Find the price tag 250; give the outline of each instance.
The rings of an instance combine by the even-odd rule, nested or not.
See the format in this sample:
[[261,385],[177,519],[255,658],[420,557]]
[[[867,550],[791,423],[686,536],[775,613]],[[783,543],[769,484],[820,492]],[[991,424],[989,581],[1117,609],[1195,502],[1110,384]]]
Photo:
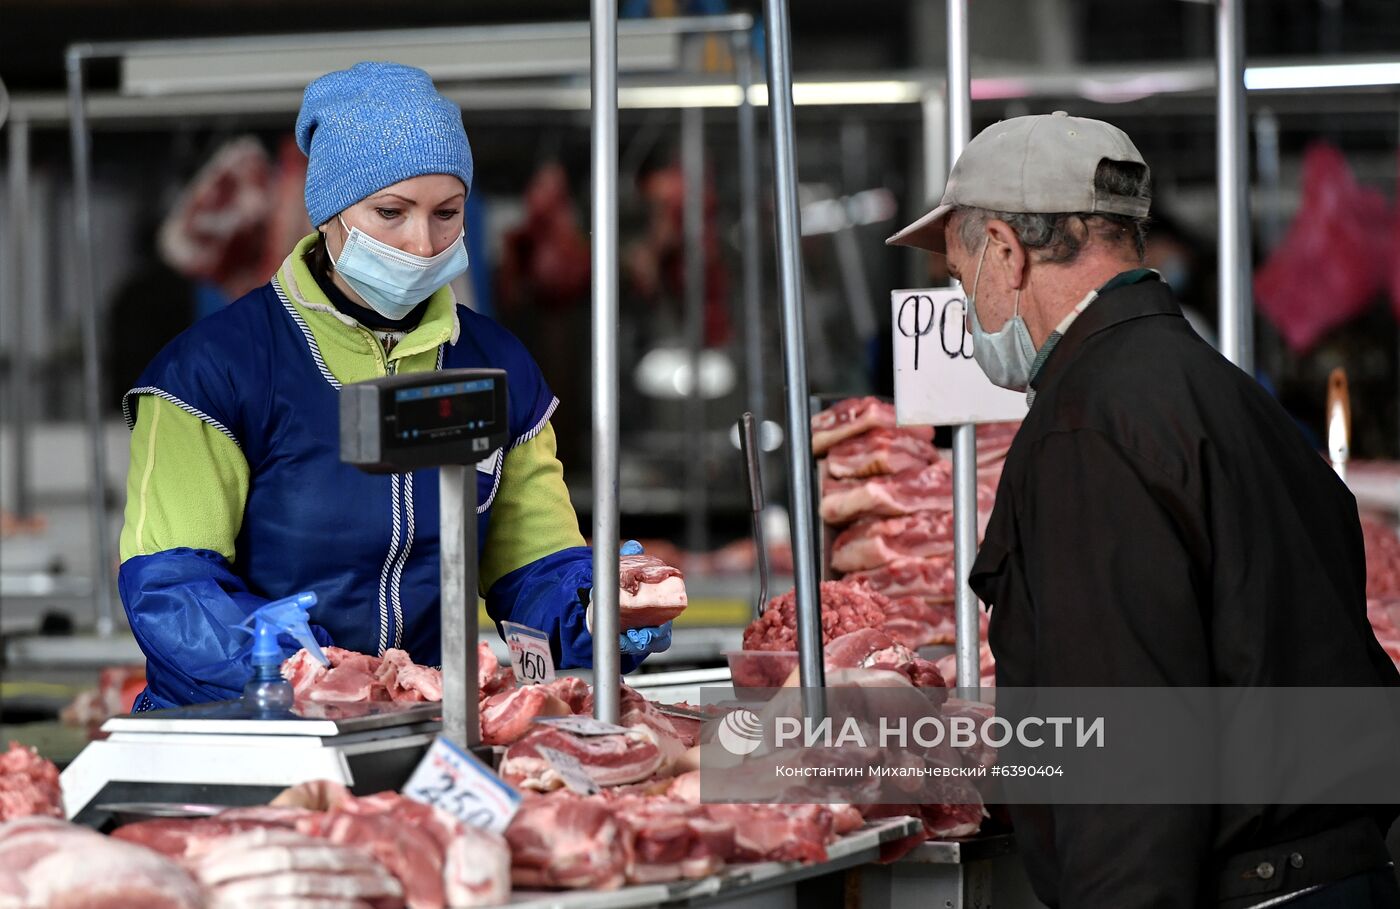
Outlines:
[[434,742],[402,789],[406,797],[445,811],[468,825],[503,834],[518,809],[521,795],[501,780],[485,765],[440,735]]
[[512,622],[503,622],[502,625],[511,657],[512,668],[519,684],[538,684],[552,682],[556,676],[548,636],[542,631]]

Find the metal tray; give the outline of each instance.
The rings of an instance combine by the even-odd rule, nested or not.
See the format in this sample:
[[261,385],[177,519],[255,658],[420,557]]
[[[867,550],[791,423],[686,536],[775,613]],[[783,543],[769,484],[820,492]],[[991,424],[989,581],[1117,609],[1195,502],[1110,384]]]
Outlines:
[[405,704],[386,702],[299,704],[286,716],[270,718],[260,715],[240,699],[183,707],[149,711],[110,719],[103,724],[102,731],[110,733],[153,733],[279,735],[327,737],[404,725],[424,723],[441,718],[441,704],[436,702]]

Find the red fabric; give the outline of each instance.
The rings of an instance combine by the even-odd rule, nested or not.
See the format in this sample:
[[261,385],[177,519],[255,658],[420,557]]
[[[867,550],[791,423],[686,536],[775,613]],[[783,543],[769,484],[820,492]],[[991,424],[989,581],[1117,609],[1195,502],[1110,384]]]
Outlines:
[[1294,353],[1306,353],[1328,332],[1363,312],[1382,286],[1392,242],[1392,216],[1383,194],[1357,184],[1340,151],[1331,145],[1317,144],[1308,149],[1304,158],[1302,203],[1285,239],[1255,274],[1254,292],[1259,310],[1276,326]]

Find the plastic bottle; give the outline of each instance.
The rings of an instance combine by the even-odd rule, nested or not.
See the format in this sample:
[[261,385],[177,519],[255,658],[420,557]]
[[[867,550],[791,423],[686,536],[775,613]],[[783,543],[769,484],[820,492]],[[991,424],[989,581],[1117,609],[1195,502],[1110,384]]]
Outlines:
[[287,633],[297,640],[310,654],[325,666],[329,662],[310,631],[308,609],[318,601],[314,593],[306,592],[269,603],[255,611],[240,627],[254,636],[251,654],[253,673],[244,690],[243,701],[256,714],[280,714],[288,712],[293,705],[294,692],[290,683],[282,678],[280,670],[285,656],[277,637],[282,633]]

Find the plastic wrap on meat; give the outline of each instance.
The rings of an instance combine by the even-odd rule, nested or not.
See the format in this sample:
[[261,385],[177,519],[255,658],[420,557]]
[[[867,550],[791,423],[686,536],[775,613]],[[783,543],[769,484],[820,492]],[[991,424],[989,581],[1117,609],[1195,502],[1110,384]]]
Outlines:
[[852,478],[899,473],[905,470],[921,468],[939,459],[939,455],[932,443],[933,427],[909,427],[894,429],[880,427],[844,440],[832,446],[827,454],[826,463],[830,475],[835,478]]

